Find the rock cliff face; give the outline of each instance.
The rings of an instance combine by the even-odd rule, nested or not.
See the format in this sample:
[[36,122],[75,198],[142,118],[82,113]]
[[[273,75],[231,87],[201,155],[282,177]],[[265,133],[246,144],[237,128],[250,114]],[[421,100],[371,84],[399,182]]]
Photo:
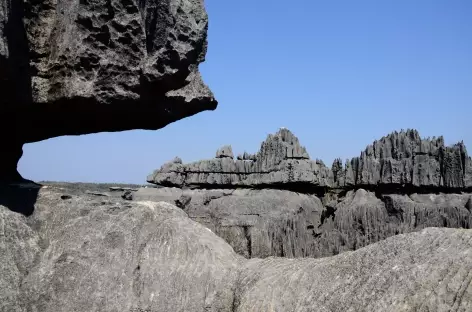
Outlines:
[[197,67],[204,59],[206,54],[208,21],[202,0],[130,0],[126,1],[110,0],[64,0],[24,1],[0,0],[0,89],[2,93],[0,108],[2,119],[0,130],[4,151],[7,151],[7,161],[0,163],[0,176],[4,179],[18,178],[16,163],[21,155],[21,144],[63,135],[75,135],[106,131],[117,131],[133,129],[159,129],[172,122],[205,110],[215,110],[217,103],[211,92],[203,82]]
[[298,139],[287,129],[281,129],[274,135],[269,135],[262,144],[260,150],[253,156],[246,153],[234,160],[230,157],[205,160],[189,164],[175,163],[168,163],[148,177],[148,182],[161,185],[181,187],[185,186],[206,188],[217,187],[272,187],[279,186],[285,189],[301,187],[307,192],[315,193],[317,188],[344,189],[360,187],[375,188],[384,186],[389,188],[430,189],[452,191],[472,188],[472,161],[463,142],[450,147],[445,147],[443,138],[421,139],[419,133],[414,130],[395,132],[370,145],[357,157],[347,161],[344,167],[340,159],[335,160],[330,169],[321,160],[311,160],[305,148],[301,146]]
[[[457,311],[464,312],[472,310],[472,230],[429,228],[416,233],[395,236],[356,251],[319,259],[300,259],[272,258],[247,260],[236,254],[226,242],[207,228],[191,220],[183,210],[167,203],[144,201],[131,202],[112,197],[97,196],[51,187],[39,189],[34,213],[26,218],[0,205],[0,311],[18,312],[29,311],[91,311],[161,312],[174,311],[217,311],[221,312],[272,311]],[[306,198],[306,205],[313,204]]]
[[168,163],[148,177],[148,181],[168,187],[153,189],[141,189],[133,195],[136,199],[161,200],[178,204],[192,219],[204,224],[229,243],[240,254],[248,258],[276,256],[291,257],[322,257],[360,248],[398,234],[416,231],[429,227],[472,228],[470,179],[472,162],[468,156],[464,145],[460,143],[452,147],[445,147],[443,138],[421,139],[417,131],[411,130],[393,133],[367,147],[361,156],[348,161],[345,166],[337,159],[330,169],[319,160],[310,160],[307,152],[295,136],[286,129],[281,129],[278,133],[269,136],[255,155],[245,153],[234,160],[230,157],[218,158],[185,165],[180,159]]

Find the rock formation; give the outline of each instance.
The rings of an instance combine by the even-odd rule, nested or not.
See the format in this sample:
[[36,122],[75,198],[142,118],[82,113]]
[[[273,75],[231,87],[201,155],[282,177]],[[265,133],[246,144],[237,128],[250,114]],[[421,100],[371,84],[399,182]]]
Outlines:
[[0,205],[0,311],[18,312],[27,311],[81,311],[100,312],[125,311],[129,312],[206,311],[235,312],[258,311],[435,311],[470,311],[472,307],[472,230],[429,228],[416,233],[395,236],[356,251],[319,259],[288,259],[284,258],[246,259],[236,254],[228,244],[207,228],[191,220],[183,210],[170,204],[146,201],[130,202],[117,197],[105,198],[52,187],[39,189],[35,212],[27,218]]
[[416,130],[395,132],[369,145],[359,156],[347,161],[344,167],[340,159],[336,159],[330,169],[321,160],[311,160],[306,150],[289,130],[282,128],[274,135],[269,135],[255,156],[251,157],[246,153],[235,160],[219,157],[187,164],[175,163],[173,165],[167,164],[148,177],[148,182],[161,185],[181,187],[186,186],[194,186],[204,188],[227,187],[269,187],[280,186],[287,190],[302,186],[308,192],[315,193],[317,188],[344,189],[359,187],[375,188],[380,187],[397,188],[449,190],[459,190],[472,189],[472,161],[463,142],[450,147],[445,147],[443,138],[422,139]]
[[0,89],[2,93],[0,112],[2,119],[0,129],[3,153],[0,169],[0,178],[4,180],[20,178],[16,170],[16,163],[21,156],[23,144],[63,135],[75,135],[107,131],[117,131],[133,129],[159,129],[172,122],[205,110],[215,110],[217,103],[211,92],[203,82],[198,71],[198,65],[206,58],[208,21],[202,0],[170,1],[155,0],[139,1],[93,0],[22,1],[0,0]]
[[360,248],[398,234],[416,231],[429,227],[472,228],[471,192],[470,183],[472,161],[468,156],[464,145],[460,143],[452,147],[445,147],[443,138],[428,140],[421,139],[415,130],[397,132],[385,137],[366,148],[360,157],[347,161],[345,167],[339,159],[335,160],[331,169],[318,160],[310,160],[307,151],[293,134],[286,129],[281,129],[277,134],[271,135],[262,143],[260,151],[253,156],[246,153],[234,160],[230,158],[218,158],[186,164],[180,161],[167,163],[148,177],[148,181],[168,187],[153,189],[140,189],[134,195],[134,199],[164,201],[177,204],[194,220],[202,223],[228,242],[238,253],[248,258],[276,256],[291,257],[324,257]]

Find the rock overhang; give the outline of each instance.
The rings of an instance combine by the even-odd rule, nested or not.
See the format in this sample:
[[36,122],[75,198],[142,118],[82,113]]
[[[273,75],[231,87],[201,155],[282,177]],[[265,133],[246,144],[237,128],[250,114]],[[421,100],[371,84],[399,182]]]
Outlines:
[[22,144],[64,135],[72,135],[138,129],[156,130],[180,119],[188,117],[203,111],[216,109],[218,104],[212,92],[203,81],[198,69],[199,64],[204,61],[207,48],[208,17],[202,0],[164,0],[129,1],[105,0],[13,1],[1,0],[0,29],[0,87],[2,93],[0,112],[3,118],[0,128],[6,150],[11,150],[8,161],[3,163],[0,169],[2,179],[17,178],[16,163],[21,155]]

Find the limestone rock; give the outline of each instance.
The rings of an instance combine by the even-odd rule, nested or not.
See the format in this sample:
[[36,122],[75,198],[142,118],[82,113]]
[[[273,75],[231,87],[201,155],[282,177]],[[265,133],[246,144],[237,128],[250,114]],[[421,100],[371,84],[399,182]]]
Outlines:
[[[470,311],[472,307],[472,230],[428,228],[415,233],[397,235],[352,252],[345,252],[333,257],[294,259],[272,257],[246,260],[237,255],[230,246],[209,229],[189,219],[185,211],[167,203],[144,201],[135,202],[123,201],[118,198],[105,202],[86,194],[73,195],[69,200],[61,200],[62,190],[49,188],[40,190],[34,214],[27,218],[0,206],[0,310],[5,311],[92,311],[150,311],[154,312],[183,311],[245,312],[254,311],[409,311]],[[201,201],[209,206],[215,201],[236,196],[248,196],[249,189],[239,194],[232,190],[215,190],[201,197],[200,190],[185,190],[192,196],[191,201]],[[371,200],[368,192],[361,191],[348,198],[357,206]],[[302,201],[286,196],[287,212],[291,213],[290,207],[299,204],[313,205],[312,199],[305,197]],[[443,202],[443,197],[419,196],[418,202]],[[248,214],[258,208],[248,206],[246,223],[253,222],[258,216]],[[263,214],[276,216],[268,204],[260,210]],[[168,189],[164,194],[174,196],[185,191],[177,189]],[[227,225],[237,226],[238,221],[229,216]],[[278,191],[271,190],[266,194],[266,198],[276,197]],[[294,226],[288,223],[287,229],[293,228],[293,238],[298,235]],[[393,213],[400,208],[395,206],[388,209]],[[140,189],[135,194],[139,194],[150,189]]]
[[23,215],[13,212],[4,206],[0,206],[0,311],[20,312],[24,311],[22,303],[24,299],[21,292],[21,282],[31,269],[40,251],[40,243],[38,235],[28,225],[26,219]]
[[324,312],[339,311],[393,312],[398,311],[433,311],[437,312],[456,311],[466,312],[472,310],[472,230],[442,229],[430,228],[417,233],[396,236],[353,252],[349,252],[333,257],[318,259],[289,259],[271,258],[263,260],[255,259],[248,261],[238,277],[235,298],[235,311],[297,311],[301,312],[316,311]]
[[63,135],[74,135],[108,131],[118,131],[134,129],[159,129],[170,123],[205,110],[213,110],[218,105],[212,93],[204,83],[198,71],[198,65],[204,61],[207,48],[208,19],[202,0],[150,0],[146,1],[90,0],[72,0],[18,1],[0,0],[0,89],[2,93],[0,113],[3,118],[0,128],[1,137],[5,150],[11,151],[7,162],[0,163],[0,176],[10,179],[17,177],[16,163],[21,155],[22,144]]
[[203,188],[228,187],[275,187],[314,193],[324,189],[349,189],[362,187],[375,188],[400,189],[404,188],[413,189],[423,188],[450,191],[467,190],[472,188],[472,160],[468,155],[465,146],[462,142],[449,147],[445,146],[443,138],[422,139],[416,130],[394,132],[369,145],[359,156],[347,161],[344,166],[340,159],[336,159],[330,169],[320,160],[310,160],[306,150],[288,129],[283,128],[273,135],[269,135],[255,155],[245,153],[238,156],[236,161],[222,157],[221,150],[217,159],[204,160],[188,164],[167,165],[149,175],[147,182],[180,187],[191,186]]
[[135,200],[165,201],[171,203],[175,203],[187,213],[191,219],[206,226],[232,246],[236,252],[247,258],[263,258],[273,256],[290,257],[324,257],[358,249],[398,234],[413,232],[429,227],[472,228],[472,212],[466,207],[470,206],[471,194],[414,194],[410,195],[392,194],[378,194],[361,189],[344,194],[328,193],[320,198],[314,195],[297,193],[285,190],[256,190],[242,189],[184,190],[177,188],[161,188],[159,189],[139,189],[134,195]]
[[223,311],[231,311],[232,295],[232,284],[241,260],[226,243],[206,228],[190,220],[182,210],[170,204],[150,202],[126,202],[122,201],[100,202],[93,197],[77,196],[67,203],[59,199],[59,195],[53,191],[42,191],[38,199],[35,212],[27,221],[40,237],[43,249],[34,266],[22,281],[22,296],[19,301],[26,310],[42,312],[51,311]]
[[244,154],[239,156],[237,160],[228,157],[205,160],[184,165],[178,164],[167,164],[147,177],[147,181],[151,183],[179,187],[186,186],[212,187],[223,186],[265,186],[286,185],[307,184],[317,186],[330,186],[332,182],[332,172],[320,161],[309,160],[305,147],[301,146],[297,138],[288,130],[283,128],[273,135],[269,135],[261,145],[260,151],[256,155]]
[[217,150],[216,154],[216,158],[229,158],[233,159],[234,157],[233,150],[232,152],[232,147],[229,145],[225,145]]

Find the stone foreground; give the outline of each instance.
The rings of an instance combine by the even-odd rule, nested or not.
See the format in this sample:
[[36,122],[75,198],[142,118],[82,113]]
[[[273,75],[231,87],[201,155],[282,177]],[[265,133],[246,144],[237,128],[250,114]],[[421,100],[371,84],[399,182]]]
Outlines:
[[204,61],[207,48],[208,18],[202,0],[126,0],[48,0],[40,1],[0,0],[0,89],[2,96],[0,103],[0,136],[4,153],[0,167],[0,180],[20,179],[15,167],[22,153],[22,144],[60,136],[135,129],[159,129],[170,123],[205,110],[213,110],[218,105],[212,93],[204,83],[198,70],[198,65]]
[[[205,160],[183,165],[181,161],[167,163],[146,178],[148,182],[166,186],[210,188],[235,187],[264,187],[303,190],[314,194],[318,188],[347,189],[362,187],[375,188],[397,188],[430,189],[450,191],[458,191],[472,188],[472,160],[468,155],[465,145],[461,142],[449,147],[445,146],[443,138],[422,139],[416,130],[396,132],[384,137],[370,145],[359,156],[345,162],[344,166],[340,159],[335,160],[330,169],[321,160],[311,160],[306,150],[289,130],[283,128],[273,135],[269,135],[255,155],[244,153],[235,160],[231,157],[220,157],[218,152],[215,159]],[[226,150],[232,149],[227,145]]]
[[230,312],[259,311],[466,311],[472,310],[472,230],[430,228],[414,233],[392,237],[359,250],[321,259],[301,259],[271,258],[246,260],[235,253],[231,247],[209,229],[189,219],[184,211],[170,204],[144,201],[134,202],[84,194],[67,195],[64,190],[49,188],[39,190],[34,213],[27,218],[0,205],[0,304],[0,311],[58,311],[133,311],[163,312],[172,311],[226,311]]

